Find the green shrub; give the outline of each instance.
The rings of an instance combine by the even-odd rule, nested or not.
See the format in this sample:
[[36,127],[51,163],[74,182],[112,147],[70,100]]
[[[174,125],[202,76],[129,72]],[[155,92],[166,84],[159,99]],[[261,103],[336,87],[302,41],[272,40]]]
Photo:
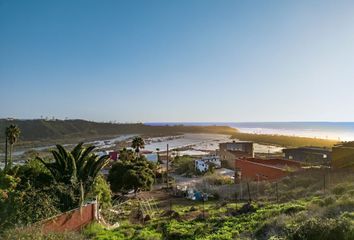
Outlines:
[[347,191],[349,187],[348,184],[345,184],[341,183],[343,184],[338,184],[332,189],[332,193],[334,193],[336,195],[342,195]]
[[143,230],[137,231],[137,235],[133,238],[136,240],[158,240],[162,239],[162,234],[153,229],[144,228]]
[[290,230],[289,238],[293,240],[332,240],[334,239],[339,240],[348,240],[353,239],[354,235],[354,230],[352,225],[350,221],[345,218],[341,217],[336,219],[324,218],[311,218],[306,221],[301,222],[299,225]]

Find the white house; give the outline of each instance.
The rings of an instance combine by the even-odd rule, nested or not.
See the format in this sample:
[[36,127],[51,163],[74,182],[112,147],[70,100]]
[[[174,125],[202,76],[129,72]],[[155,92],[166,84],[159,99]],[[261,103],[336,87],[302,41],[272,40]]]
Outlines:
[[219,168],[221,167],[221,163],[220,158],[218,155],[214,154],[215,155],[210,155],[202,157],[201,159],[195,160],[195,166],[196,170],[201,171],[199,172],[204,172],[208,170],[209,169],[209,165],[212,164],[215,168]]

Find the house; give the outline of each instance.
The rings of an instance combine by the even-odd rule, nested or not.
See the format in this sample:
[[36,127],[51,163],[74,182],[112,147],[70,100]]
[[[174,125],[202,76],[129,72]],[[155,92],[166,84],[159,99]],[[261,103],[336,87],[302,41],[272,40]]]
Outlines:
[[243,180],[248,181],[270,181],[279,179],[284,177],[290,174],[291,172],[300,170],[302,166],[300,162],[296,161],[280,159],[271,159],[249,158],[239,158],[234,161],[235,167],[235,175],[236,177],[235,182]]
[[220,143],[219,146],[219,151],[218,153],[222,162],[229,167],[232,168],[234,167],[234,160],[238,158],[242,158],[246,157],[249,158],[253,158],[254,156],[254,149],[253,142],[249,141],[234,141],[232,142]]
[[343,142],[343,143],[336,145],[332,148],[332,159],[331,166],[334,168],[349,168],[354,169],[354,142]]
[[308,163],[323,164],[328,165],[331,161],[332,156],[332,152],[331,150],[327,148],[315,147],[301,147],[297,148],[290,148],[284,149],[282,150],[285,155],[285,159],[290,160],[294,160],[303,162]]
[[205,172],[208,171],[209,168],[212,164],[215,168],[219,168],[221,167],[221,163],[220,158],[218,155],[214,154],[213,155],[203,156],[201,159],[195,160],[195,169],[201,172]]

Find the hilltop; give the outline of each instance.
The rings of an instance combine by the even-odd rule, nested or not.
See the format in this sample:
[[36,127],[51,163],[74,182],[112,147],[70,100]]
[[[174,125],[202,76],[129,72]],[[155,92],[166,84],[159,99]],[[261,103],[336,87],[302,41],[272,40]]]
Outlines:
[[48,141],[81,138],[83,139],[88,138],[92,138],[106,136],[126,134],[159,135],[175,135],[185,133],[208,133],[227,134],[231,135],[237,131],[235,129],[227,126],[185,126],[181,125],[171,126],[151,126],[140,123],[109,123],[95,122],[77,119],[78,120],[44,120],[40,119],[30,120],[23,120],[13,119],[15,120],[0,119],[0,142],[4,142],[4,134],[6,126],[12,124],[16,124],[21,130],[20,140],[29,142],[32,141]]

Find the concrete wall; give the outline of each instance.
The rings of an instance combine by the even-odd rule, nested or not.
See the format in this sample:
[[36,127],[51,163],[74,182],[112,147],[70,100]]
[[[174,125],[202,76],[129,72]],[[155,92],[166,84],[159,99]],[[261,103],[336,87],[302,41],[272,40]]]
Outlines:
[[57,232],[72,231],[76,231],[81,229],[96,219],[97,219],[97,203],[95,202],[90,204],[84,205],[80,210],[80,208],[69,211],[43,221],[42,224],[42,230],[45,232]]

